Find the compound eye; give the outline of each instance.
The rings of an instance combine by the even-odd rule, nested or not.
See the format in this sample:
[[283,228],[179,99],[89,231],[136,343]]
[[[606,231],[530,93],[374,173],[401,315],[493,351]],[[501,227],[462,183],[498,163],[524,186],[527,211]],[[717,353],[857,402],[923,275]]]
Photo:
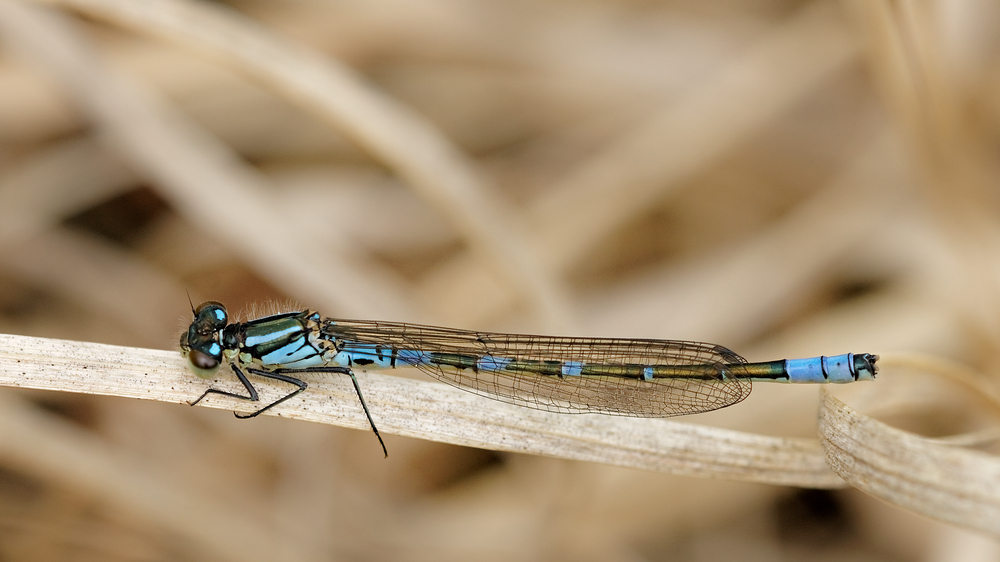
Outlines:
[[192,366],[197,369],[206,370],[213,370],[219,367],[220,363],[220,360],[212,356],[201,351],[192,349],[188,354],[188,358]]
[[207,301],[199,306],[195,311],[195,324],[210,326],[212,330],[219,330],[225,327],[228,322],[228,314],[224,305],[215,301]]
[[191,349],[187,354],[190,370],[199,377],[205,379],[210,379],[214,377],[221,363],[221,357],[212,355],[196,349]]

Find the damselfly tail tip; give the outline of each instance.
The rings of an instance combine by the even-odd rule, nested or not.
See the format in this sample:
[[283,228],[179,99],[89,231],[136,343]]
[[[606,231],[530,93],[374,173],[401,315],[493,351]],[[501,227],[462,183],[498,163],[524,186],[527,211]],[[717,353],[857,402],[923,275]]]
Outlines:
[[876,363],[879,359],[879,355],[864,353],[864,354],[854,354],[855,370],[857,374],[857,380],[872,380],[876,378],[878,371],[878,367]]

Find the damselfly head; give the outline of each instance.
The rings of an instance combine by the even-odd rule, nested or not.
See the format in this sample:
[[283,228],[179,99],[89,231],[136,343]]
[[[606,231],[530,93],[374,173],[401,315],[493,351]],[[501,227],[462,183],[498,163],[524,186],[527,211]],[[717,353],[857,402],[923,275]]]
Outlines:
[[220,335],[228,322],[228,314],[224,305],[214,301],[207,301],[194,310],[194,318],[187,331],[181,335],[180,342],[182,353],[188,360],[190,367],[195,374],[202,378],[213,378],[222,362],[223,347],[220,342]]

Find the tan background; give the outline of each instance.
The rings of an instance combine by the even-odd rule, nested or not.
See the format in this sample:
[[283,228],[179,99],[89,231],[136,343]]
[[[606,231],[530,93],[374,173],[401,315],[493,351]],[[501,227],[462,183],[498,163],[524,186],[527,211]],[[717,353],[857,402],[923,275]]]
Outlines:
[[[705,340],[727,345],[752,360],[854,352],[924,352],[962,361],[991,381],[1000,333],[998,170],[1000,9],[990,2],[454,2],[237,2],[224,6],[155,2],[132,14],[109,2],[55,2],[60,8],[3,0],[0,9],[0,332],[169,349],[190,317],[187,298],[222,300],[234,313],[266,301],[303,303],[328,315],[426,322],[471,329]],[[889,506],[855,491],[815,492],[736,482],[681,477],[386,437],[391,457],[383,461],[371,433],[275,419],[236,420],[226,412],[130,400],[5,390],[53,433],[71,428],[96,453],[163,481],[163,491],[218,514],[218,537],[246,536],[270,549],[248,552],[205,534],[188,535],[168,519],[105,500],[71,471],[31,471],[0,450],[0,555],[11,560],[287,559],[292,560],[985,560],[1000,557],[996,545],[976,535]],[[817,389],[757,386],[745,404],[684,420],[770,435],[815,436]],[[958,429],[950,412],[909,418],[909,428],[939,436]]]

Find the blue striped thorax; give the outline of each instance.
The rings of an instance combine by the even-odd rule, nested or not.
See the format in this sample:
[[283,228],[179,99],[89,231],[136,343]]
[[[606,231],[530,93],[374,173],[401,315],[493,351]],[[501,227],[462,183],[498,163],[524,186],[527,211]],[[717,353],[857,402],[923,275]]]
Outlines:
[[238,360],[243,364],[253,363],[266,368],[301,369],[323,365],[327,363],[323,356],[332,347],[332,343],[319,337],[319,315],[309,311],[301,311],[272,316],[244,323],[231,325],[223,331],[223,344],[227,349],[238,350]]

